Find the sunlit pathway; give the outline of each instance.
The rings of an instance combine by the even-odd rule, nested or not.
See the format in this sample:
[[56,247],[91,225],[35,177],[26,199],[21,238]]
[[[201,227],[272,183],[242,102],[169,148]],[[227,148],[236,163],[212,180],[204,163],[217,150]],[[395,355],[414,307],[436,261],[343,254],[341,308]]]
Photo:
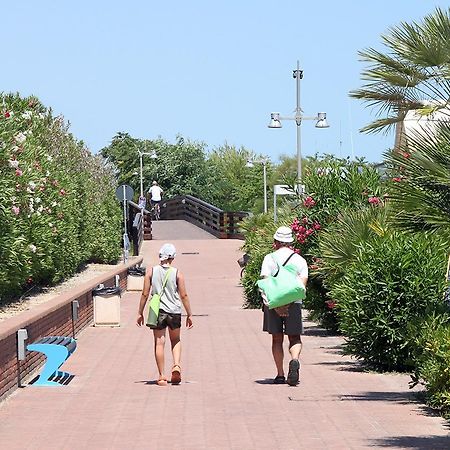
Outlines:
[[[179,386],[158,387],[154,381],[157,375],[152,353],[152,340],[149,330],[134,325],[139,297],[138,293],[124,294],[122,301],[122,326],[118,328],[88,328],[79,335],[77,350],[63,367],[76,376],[65,388],[27,388],[19,390],[0,406],[0,449],[25,449],[336,449],[387,448],[450,449],[450,439],[443,421],[415,402],[408,388],[408,376],[360,372],[356,363],[340,354],[341,338],[327,335],[311,323],[307,323],[302,360],[301,385],[295,388],[284,385],[271,385],[268,380],[275,375],[270,352],[270,337],[261,332],[261,310],[242,310],[242,288],[238,285],[240,241],[211,239],[189,240],[189,232],[170,234],[167,227],[163,240],[172,240],[178,249],[176,264],[185,274],[193,308],[195,325],[192,330],[183,330],[183,383]],[[162,240],[144,242],[147,265],[156,263],[156,255]]]

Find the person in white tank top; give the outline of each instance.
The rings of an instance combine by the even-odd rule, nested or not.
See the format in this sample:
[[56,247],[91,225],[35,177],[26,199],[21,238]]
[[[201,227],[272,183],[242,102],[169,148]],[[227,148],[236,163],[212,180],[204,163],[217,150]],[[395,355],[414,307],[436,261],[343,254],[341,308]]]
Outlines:
[[[165,386],[168,380],[165,374],[164,347],[167,327],[169,330],[169,337],[171,342],[173,361],[173,365],[171,373],[171,385],[179,384],[181,380],[181,343],[180,339],[181,323],[181,303],[186,311],[186,326],[189,330],[193,325],[191,308],[185,285],[185,280],[183,274],[172,266],[176,254],[176,250],[173,244],[164,244],[159,251],[160,264],[147,269],[136,322],[139,327],[145,324],[143,314],[150,292],[161,294],[161,300],[157,324],[150,327],[153,331],[155,345],[154,349],[156,362],[159,374],[158,385]],[[167,275],[167,280],[163,291],[162,286]]]

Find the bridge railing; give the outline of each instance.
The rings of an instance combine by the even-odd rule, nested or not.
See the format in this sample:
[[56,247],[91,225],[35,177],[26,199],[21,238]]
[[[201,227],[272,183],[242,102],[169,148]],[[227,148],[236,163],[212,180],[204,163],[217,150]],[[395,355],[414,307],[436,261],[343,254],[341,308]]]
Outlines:
[[228,212],[214,206],[195,197],[188,195],[174,197],[162,203],[161,208],[161,220],[185,220],[201,228],[219,238],[224,239],[232,238],[243,239],[243,235],[240,229],[239,225],[242,220],[250,214],[246,212]]

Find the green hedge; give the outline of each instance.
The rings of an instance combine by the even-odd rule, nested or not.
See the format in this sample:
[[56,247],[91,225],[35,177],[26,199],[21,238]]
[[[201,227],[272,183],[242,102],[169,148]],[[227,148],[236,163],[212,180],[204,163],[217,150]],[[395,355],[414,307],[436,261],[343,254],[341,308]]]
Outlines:
[[409,370],[414,368],[414,342],[421,328],[420,323],[443,307],[443,294],[445,287],[444,273],[447,259],[447,242],[439,237],[422,233],[409,235],[388,232],[360,242],[353,262],[349,263],[344,271],[344,275],[335,282],[330,291],[331,298],[336,301],[340,328],[346,339],[345,347],[346,352],[364,360],[367,365],[383,370]]
[[68,132],[68,127],[62,117],[56,117],[34,97],[21,98],[18,94],[1,95],[0,130],[0,222],[2,226],[0,237],[0,300],[4,301],[21,293],[30,286],[37,284],[52,284],[72,275],[82,264],[89,261],[108,262],[116,261],[120,253],[120,236],[121,210],[114,197],[115,178],[101,158],[93,155]]

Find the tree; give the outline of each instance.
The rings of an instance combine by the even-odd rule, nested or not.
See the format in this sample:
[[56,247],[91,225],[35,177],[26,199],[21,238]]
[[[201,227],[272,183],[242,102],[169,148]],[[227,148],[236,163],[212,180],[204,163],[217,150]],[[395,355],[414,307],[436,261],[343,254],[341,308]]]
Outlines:
[[[258,212],[262,212],[264,203],[263,194],[264,190],[263,169],[262,164],[256,163],[253,168],[246,167],[247,160],[258,160],[264,158],[260,155],[256,155],[254,152],[243,147],[238,148],[225,144],[217,148],[209,154],[207,160],[208,176],[209,180],[207,184],[208,190],[205,194],[207,201],[225,210],[234,211],[240,210]],[[267,180],[271,178],[272,168],[269,160],[266,167],[267,169]],[[268,196],[270,199],[270,192]]]
[[450,237],[450,125],[442,124],[437,137],[429,134],[417,134],[408,140],[409,144],[414,149],[405,148],[386,154],[386,161],[391,170],[393,175],[389,193],[393,214],[390,222],[395,227],[404,229],[408,231],[434,231],[445,232]]
[[389,32],[382,36],[382,40],[387,49],[386,53],[370,48],[360,52],[363,61],[369,64],[368,68],[362,72],[362,77],[369,82],[360,89],[354,90],[349,94],[353,97],[363,100],[370,106],[378,108],[378,115],[383,116],[364,127],[362,131],[369,132],[375,132],[385,130],[402,121],[409,110],[415,110],[424,115],[428,115],[439,109],[444,109],[450,103],[450,48],[449,44],[450,36],[450,9],[445,10],[438,8],[433,13],[425,17],[421,23],[402,23],[398,26],[391,28]]
[[156,151],[157,158],[150,161],[144,156],[143,163],[143,170],[144,190],[148,190],[153,180],[157,180],[163,190],[166,197],[188,194],[201,197],[205,189],[206,173],[204,144],[185,139],[178,135],[174,144],[169,143],[161,138],[154,140],[142,140],[131,137],[128,133],[119,132],[114,137],[110,145],[101,150],[102,156],[115,166],[119,184],[129,184],[134,188],[138,197],[140,188],[139,163],[139,151],[148,152]]

